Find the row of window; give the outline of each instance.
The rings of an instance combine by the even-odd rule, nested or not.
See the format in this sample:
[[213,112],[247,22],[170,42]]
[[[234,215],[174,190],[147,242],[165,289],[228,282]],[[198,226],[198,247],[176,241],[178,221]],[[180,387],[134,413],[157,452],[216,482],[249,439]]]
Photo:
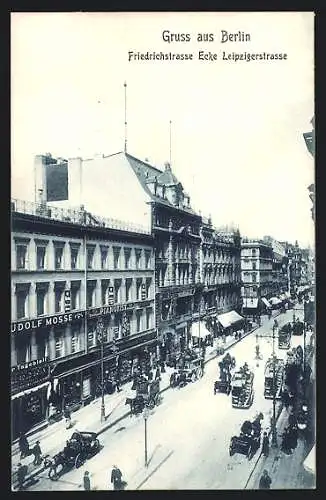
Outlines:
[[[86,296],[87,308],[123,303],[138,300],[145,300],[151,297],[152,278],[140,279],[126,278],[125,280],[119,279],[114,279],[112,286],[108,280],[102,280],[99,287],[96,280],[88,280]],[[31,311],[31,303],[30,282],[21,286],[17,283],[16,296],[16,319],[19,320],[30,317],[39,316],[47,314],[65,312],[65,301],[66,281],[54,282],[53,290],[50,289],[50,283],[46,282],[36,283],[36,311]],[[81,292],[81,280],[77,280],[70,283],[70,310],[75,310],[82,309],[84,305]],[[51,304],[51,297],[55,304]]]
[[[56,329],[55,332],[53,352],[50,353],[49,339],[42,338],[37,340],[36,353],[37,359],[48,358],[46,357],[57,359],[72,354],[76,353],[84,349],[83,342],[84,336],[84,332],[79,329],[72,329],[71,336],[65,339],[65,334],[63,329]],[[125,320],[115,318],[115,324],[104,328],[103,337],[103,342],[109,342],[114,339],[118,339],[134,333],[138,333],[152,328],[153,318],[153,312],[152,308],[146,308],[145,311],[141,309],[135,311],[135,322],[130,322],[130,316],[126,315]],[[20,340],[16,340],[15,351],[16,358],[13,364],[20,364],[32,361],[32,352],[33,348],[31,344],[27,342],[27,336]],[[90,349],[97,346],[101,340],[97,338],[96,330],[88,332],[88,348]]]
[[[28,270],[32,269],[43,270],[54,269],[58,270],[63,269],[84,269],[85,266],[83,245],[78,242],[71,242],[67,245],[65,241],[53,241],[53,247],[45,240],[35,240],[36,249],[35,254],[35,262],[29,265],[33,254],[30,242],[23,238],[16,238],[15,251],[16,249],[16,270]],[[111,246],[96,244],[87,244],[86,253],[87,269],[151,269],[152,265],[152,253],[151,249],[147,249],[130,247]]]

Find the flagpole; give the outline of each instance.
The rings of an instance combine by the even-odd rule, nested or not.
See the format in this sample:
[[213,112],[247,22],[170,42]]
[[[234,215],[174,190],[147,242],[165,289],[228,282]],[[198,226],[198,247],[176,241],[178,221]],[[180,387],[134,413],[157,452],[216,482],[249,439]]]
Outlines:
[[124,123],[125,127],[125,133],[124,148],[124,152],[127,153],[127,84],[128,83],[124,82],[124,103],[125,121]]

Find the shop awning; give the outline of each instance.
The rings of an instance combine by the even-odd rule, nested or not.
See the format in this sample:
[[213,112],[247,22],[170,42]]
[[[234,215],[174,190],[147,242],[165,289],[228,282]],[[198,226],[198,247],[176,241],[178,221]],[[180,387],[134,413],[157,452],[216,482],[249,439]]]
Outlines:
[[49,382],[45,382],[42,384],[37,386],[18,393],[12,396],[11,400],[13,400],[23,396],[25,396],[33,392],[35,392],[41,389],[41,388],[49,386],[50,382],[48,381]]
[[191,327],[191,331],[192,337],[201,338],[206,338],[206,337],[211,335],[209,331],[207,329],[203,321],[200,322],[194,322]]
[[230,312],[222,314],[217,316],[217,318],[221,325],[225,328],[229,327],[233,324],[244,320],[244,318],[239,314],[235,311],[230,311]]
[[276,305],[281,304],[282,301],[278,298],[277,297],[273,297],[269,299],[269,301],[272,305]]
[[244,298],[243,301],[243,307],[246,308],[257,308],[258,306],[258,298]]
[[315,474],[316,470],[316,459],[315,444],[306,458],[303,463],[304,468],[309,472],[313,474]]
[[264,297],[261,298],[261,299],[263,303],[264,303],[266,307],[271,308],[271,305],[269,301]]

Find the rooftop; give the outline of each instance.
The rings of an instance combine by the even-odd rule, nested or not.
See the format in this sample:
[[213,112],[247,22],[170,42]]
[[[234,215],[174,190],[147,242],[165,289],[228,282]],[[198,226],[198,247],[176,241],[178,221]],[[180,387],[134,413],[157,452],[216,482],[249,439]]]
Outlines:
[[11,209],[12,213],[19,213],[55,220],[69,224],[76,224],[84,226],[103,228],[125,231],[132,232],[139,234],[151,234],[149,230],[143,226],[138,225],[120,220],[101,217],[88,212],[82,207],[66,208],[50,206],[45,203],[37,203],[23,200],[11,199]]

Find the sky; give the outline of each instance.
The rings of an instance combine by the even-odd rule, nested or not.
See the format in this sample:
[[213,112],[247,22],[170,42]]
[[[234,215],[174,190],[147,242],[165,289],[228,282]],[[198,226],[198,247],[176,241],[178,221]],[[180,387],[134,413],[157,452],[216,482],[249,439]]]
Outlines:
[[[171,158],[173,171],[191,198],[192,207],[206,216],[211,215],[215,227],[231,223],[238,226],[242,235],[252,237],[272,236],[281,241],[298,242],[303,246],[313,245],[314,231],[307,188],[314,180],[314,162],[305,145],[302,134],[312,129],[310,121],[314,113],[314,14],[310,12],[209,13],[11,13],[11,20],[11,187],[11,197],[34,201],[33,162],[35,155],[49,152],[54,156],[88,158],[100,153],[107,155],[124,150],[125,122],[124,82],[127,81],[127,152],[142,160],[147,159],[160,169]],[[128,51],[145,53],[156,51],[193,54],[192,61],[128,61]],[[287,53],[287,60],[267,61],[223,60],[223,50],[226,54],[259,53]],[[249,33],[251,40],[221,43],[221,31]],[[216,61],[200,61],[199,51],[218,55]],[[172,34],[189,34],[190,41],[169,41]],[[213,42],[201,42],[196,38],[199,33],[213,34]]]

